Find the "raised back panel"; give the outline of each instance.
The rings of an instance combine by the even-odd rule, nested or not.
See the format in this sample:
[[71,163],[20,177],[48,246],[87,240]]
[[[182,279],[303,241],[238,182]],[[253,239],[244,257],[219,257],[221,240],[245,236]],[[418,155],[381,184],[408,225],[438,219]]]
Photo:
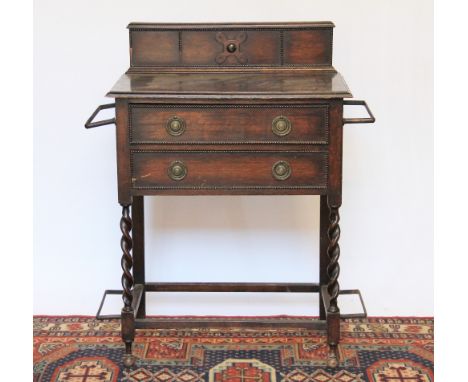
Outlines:
[[133,23],[129,25],[130,39],[131,71],[142,71],[153,68],[227,68],[246,67],[285,68],[332,67],[333,24],[329,22],[313,23],[253,24],[149,24]]

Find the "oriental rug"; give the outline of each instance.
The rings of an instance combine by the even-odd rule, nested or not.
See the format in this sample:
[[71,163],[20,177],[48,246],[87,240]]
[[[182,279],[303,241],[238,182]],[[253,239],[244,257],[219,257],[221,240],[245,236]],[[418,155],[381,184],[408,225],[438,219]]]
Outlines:
[[[327,366],[327,354],[326,335],[324,331],[295,328],[271,329],[240,328],[216,329],[138,329],[133,353],[139,358],[132,368],[124,368],[121,361],[124,350],[120,337],[120,325],[118,320],[99,321],[89,317],[59,317],[37,316],[34,320],[34,352],[33,381],[38,382],[112,382],[116,381],[135,382],[222,382],[433,382],[433,318],[376,318],[344,320],[341,325],[340,364],[335,369]],[[281,319],[288,320],[284,315]]]

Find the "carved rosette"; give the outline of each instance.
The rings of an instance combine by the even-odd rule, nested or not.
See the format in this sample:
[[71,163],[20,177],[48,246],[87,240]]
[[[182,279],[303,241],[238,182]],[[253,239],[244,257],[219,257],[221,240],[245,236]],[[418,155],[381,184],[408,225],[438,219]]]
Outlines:
[[338,262],[340,255],[340,248],[338,243],[340,236],[340,229],[339,222],[340,218],[338,208],[339,207],[333,206],[330,209],[330,213],[329,217],[330,223],[328,231],[329,244],[327,250],[327,254],[330,260],[327,268],[327,272],[329,279],[327,289],[330,296],[330,303],[329,312],[339,312],[337,301],[340,289],[338,279],[340,271],[340,267]]
[[231,39],[227,37],[223,32],[216,32],[216,40],[223,45],[223,51],[217,55],[215,59],[216,63],[221,64],[225,63],[229,57],[235,57],[238,63],[243,64],[241,65],[247,64],[248,60],[245,54],[241,50],[241,45],[247,38],[247,34],[245,31],[241,31],[236,37]]
[[133,265],[133,261],[131,253],[133,241],[131,236],[132,222],[130,215],[130,206],[123,206],[122,211],[122,216],[120,222],[120,228],[122,233],[121,242],[120,241],[122,252],[121,264],[123,272],[121,282],[122,282],[123,292],[122,297],[124,304],[124,310],[131,310],[131,308],[133,297],[132,291],[134,283],[134,279],[131,272]]

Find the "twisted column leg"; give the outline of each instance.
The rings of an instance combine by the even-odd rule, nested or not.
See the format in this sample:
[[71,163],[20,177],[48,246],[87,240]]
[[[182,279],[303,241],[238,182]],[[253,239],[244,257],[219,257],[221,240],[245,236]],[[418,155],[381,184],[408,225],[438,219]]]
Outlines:
[[131,235],[132,225],[132,220],[130,216],[130,205],[124,205],[122,208],[122,216],[120,222],[120,227],[122,234],[120,245],[121,245],[122,253],[121,264],[123,273],[121,279],[123,291],[122,297],[124,305],[121,315],[121,324],[122,338],[125,344],[125,354],[123,358],[124,365],[128,367],[132,366],[135,362],[135,358],[132,354],[132,345],[134,338],[135,332],[134,317],[134,313],[132,305],[133,299],[133,293],[134,279],[132,274],[133,260],[131,250],[132,252],[133,243]]
[[338,243],[340,236],[340,229],[339,222],[340,218],[339,211],[339,205],[331,205],[330,208],[328,234],[329,243],[327,249],[327,253],[329,261],[327,269],[327,274],[329,281],[327,286],[327,290],[329,295],[330,301],[327,314],[328,336],[328,343],[330,347],[329,362],[330,366],[338,366],[338,345],[340,337],[340,313],[337,301],[340,290],[338,279],[340,271],[339,261],[340,253],[340,248]]
[[339,312],[339,309],[337,304],[337,300],[340,290],[338,279],[340,271],[339,261],[340,253],[340,247],[338,243],[340,236],[340,229],[339,222],[340,218],[339,214],[338,207],[331,207],[329,216],[330,224],[328,230],[329,245],[328,246],[327,251],[329,262],[327,269],[327,273],[329,280],[327,288],[330,296],[330,306],[328,311],[332,313]]
[[122,234],[120,245],[122,250],[121,266],[123,272],[121,280],[123,291],[122,297],[124,304],[123,311],[128,311],[132,309],[131,305],[133,301],[132,289],[134,284],[134,279],[131,272],[133,265],[133,261],[131,252],[133,244],[131,235],[132,225],[132,221],[130,215],[130,206],[123,206],[122,211],[122,216],[120,222],[120,227]]

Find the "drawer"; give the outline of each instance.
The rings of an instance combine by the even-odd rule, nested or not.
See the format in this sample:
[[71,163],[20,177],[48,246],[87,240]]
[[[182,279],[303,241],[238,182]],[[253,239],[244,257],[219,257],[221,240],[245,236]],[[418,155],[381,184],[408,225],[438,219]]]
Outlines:
[[209,190],[224,189],[326,189],[327,183],[327,153],[314,151],[286,151],[281,153],[264,151],[154,151],[134,150],[131,154],[132,186],[136,189],[153,189],[157,190],[172,189],[205,189]]
[[287,143],[292,144],[326,144],[328,140],[328,108],[326,104],[316,105],[260,106],[246,105],[226,106],[222,105],[176,106],[170,105],[132,104],[129,111],[130,115],[130,141],[134,144],[156,143],[163,144],[277,144]]

